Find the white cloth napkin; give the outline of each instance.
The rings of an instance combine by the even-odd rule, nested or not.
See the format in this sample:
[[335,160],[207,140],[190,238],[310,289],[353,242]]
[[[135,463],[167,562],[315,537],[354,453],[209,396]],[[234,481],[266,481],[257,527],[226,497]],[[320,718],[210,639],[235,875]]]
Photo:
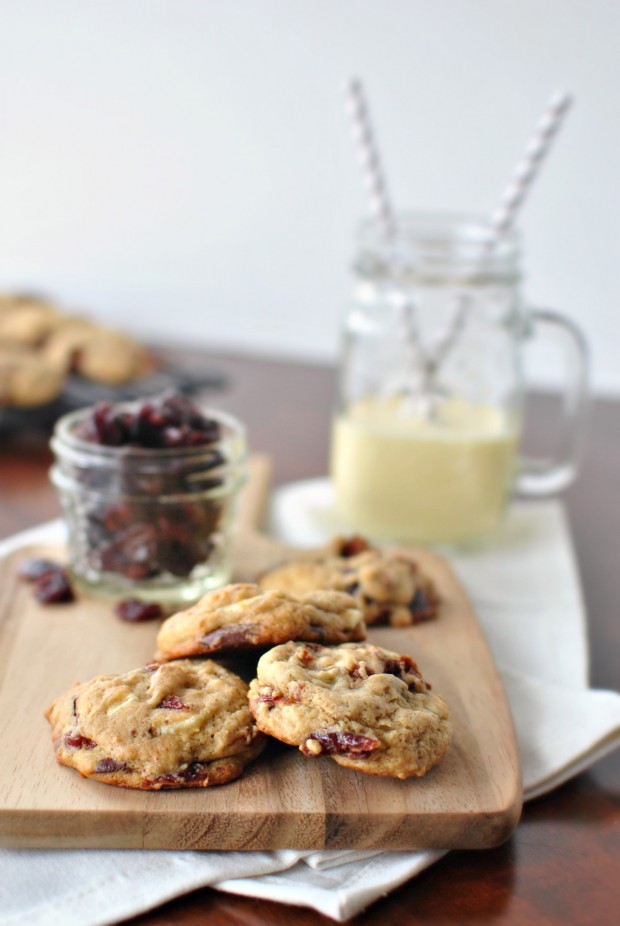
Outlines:
[[[620,745],[620,694],[589,689],[585,615],[574,557],[562,507],[557,501],[515,506],[501,536],[490,550],[449,556],[454,567],[468,589],[501,672],[512,709],[521,755],[526,800],[552,790]],[[196,888],[207,886],[235,893],[311,907],[336,920],[345,921],[437,860],[444,851],[399,852],[357,851],[200,852],[0,849],[0,925],[10,926],[106,926],[136,915]],[[286,542],[311,546],[342,530],[331,514],[331,490],[327,480],[313,480],[284,487],[273,495],[270,531]],[[25,543],[62,541],[61,524],[55,521],[0,543],[0,556]]]

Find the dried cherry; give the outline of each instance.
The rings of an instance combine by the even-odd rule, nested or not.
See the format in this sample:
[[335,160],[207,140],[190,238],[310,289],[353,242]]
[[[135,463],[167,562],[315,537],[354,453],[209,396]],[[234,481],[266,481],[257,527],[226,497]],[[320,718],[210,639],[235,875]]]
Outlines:
[[168,695],[156,706],[161,709],[184,710],[188,710],[191,708],[182,702],[176,695]]
[[[311,733],[301,747],[301,751],[308,757],[313,757],[318,754],[335,755],[363,758],[369,755],[380,746],[379,741],[373,738],[351,732],[341,731],[318,730]],[[321,747],[321,753],[316,753],[306,744],[313,740],[318,742]]]
[[209,776],[209,769],[207,764],[195,762],[190,764],[187,768],[177,774],[178,778],[186,782],[194,782],[207,780]]
[[99,761],[94,769],[95,773],[110,773],[123,770],[130,768],[126,763],[110,758],[104,758]]
[[97,403],[90,415],[82,420],[76,430],[76,435],[86,441],[112,447],[127,446],[155,449],[203,446],[218,440],[220,436],[220,429],[217,422],[208,418],[187,398],[178,393],[143,402],[134,413],[107,402]]
[[370,545],[366,539],[359,535],[354,535],[348,538],[343,538],[340,542],[338,550],[338,555],[344,558],[349,558],[371,549]]
[[84,748],[90,750],[96,747],[97,743],[91,739],[80,734],[66,734],[63,741],[65,745],[74,748]]
[[384,673],[394,675],[402,678],[405,674],[413,675],[418,678],[422,678],[417,666],[412,658],[406,655],[402,655],[397,659],[386,659],[384,665]]
[[415,593],[412,599],[407,606],[412,616],[413,622],[415,623],[435,617],[437,609],[436,602],[430,594],[423,588],[418,588]]
[[45,573],[34,582],[34,594],[38,601],[44,604],[50,604],[70,602],[74,600],[75,596],[67,574],[65,570],[60,567],[53,571]]
[[264,691],[259,695],[258,700],[259,703],[265,703],[272,708],[277,702],[283,700],[284,697],[281,691],[277,691],[273,689],[269,691]]
[[116,603],[115,610],[116,615],[122,620],[130,622],[139,622],[148,620],[161,619],[164,615],[163,608],[158,603],[142,601],[138,599],[124,599]]
[[158,784],[164,787],[168,785],[172,786],[177,785],[207,781],[209,777],[209,769],[208,764],[197,762],[189,764],[186,768],[176,772],[161,776],[151,782],[151,784]]

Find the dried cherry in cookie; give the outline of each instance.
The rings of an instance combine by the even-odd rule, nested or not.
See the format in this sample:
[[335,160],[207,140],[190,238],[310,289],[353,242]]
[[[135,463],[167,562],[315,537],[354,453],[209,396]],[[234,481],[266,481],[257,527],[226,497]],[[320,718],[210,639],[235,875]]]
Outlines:
[[332,755],[365,757],[369,755],[376,749],[380,747],[380,743],[377,739],[357,733],[337,730],[317,730],[312,732],[300,746],[301,751],[307,756]]
[[93,740],[80,734],[69,734],[69,733],[64,736],[63,741],[64,745],[73,748],[79,749],[83,748],[88,749],[94,749],[98,744]]
[[366,643],[349,643],[333,647],[290,642],[275,647],[260,658],[257,669],[257,678],[250,683],[249,704],[260,730],[286,743],[298,746],[303,755],[311,759],[326,756],[341,765],[370,774],[398,778],[421,777],[441,761],[450,746],[451,730],[448,707],[442,697],[432,692],[412,658]]

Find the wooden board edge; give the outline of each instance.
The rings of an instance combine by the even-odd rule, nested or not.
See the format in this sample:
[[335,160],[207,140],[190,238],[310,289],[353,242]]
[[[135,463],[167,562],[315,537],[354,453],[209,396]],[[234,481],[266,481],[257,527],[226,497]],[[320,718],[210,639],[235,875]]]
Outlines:
[[[282,821],[258,825],[243,814],[215,815],[197,815],[191,827],[187,827],[187,817],[161,814],[159,821],[151,816],[146,822],[139,812],[118,812],[102,814],[67,814],[61,811],[56,815],[45,812],[44,828],[37,825],[37,814],[30,813],[26,819],[20,811],[0,812],[0,844],[3,848],[64,849],[133,849],[179,851],[201,851],[350,850],[352,832],[359,836],[354,815],[300,813],[287,815],[286,826],[282,828]],[[420,817],[413,822],[395,816],[381,815],[372,820],[380,838],[356,839],[357,850],[418,851],[431,849],[480,850],[497,846],[509,839],[520,819],[521,803],[517,800],[514,805],[501,813],[474,818],[470,815],[456,813],[437,830],[435,823]],[[50,822],[52,831],[58,823],[58,835],[49,834]]]

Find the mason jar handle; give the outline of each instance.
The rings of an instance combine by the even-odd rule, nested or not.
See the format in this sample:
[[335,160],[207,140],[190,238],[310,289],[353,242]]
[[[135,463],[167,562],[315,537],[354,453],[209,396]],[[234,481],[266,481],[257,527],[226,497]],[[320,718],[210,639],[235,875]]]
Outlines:
[[588,398],[589,363],[586,342],[579,328],[570,320],[558,312],[546,309],[528,308],[526,337],[544,337],[548,334],[561,343],[566,359],[566,381],[563,393],[563,413],[559,424],[558,451],[553,459],[522,457],[516,484],[516,491],[524,496],[540,496],[553,494],[561,491],[571,484],[576,476],[584,441]]

